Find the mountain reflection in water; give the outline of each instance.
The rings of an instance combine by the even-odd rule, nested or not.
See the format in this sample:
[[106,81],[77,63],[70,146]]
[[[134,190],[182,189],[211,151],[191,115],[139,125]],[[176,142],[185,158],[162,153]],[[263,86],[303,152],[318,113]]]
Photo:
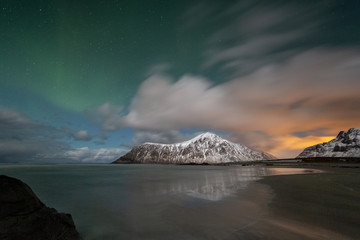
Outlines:
[[239,190],[247,188],[250,182],[258,180],[264,176],[297,174],[316,173],[322,172],[319,170],[314,170],[295,168],[277,168],[255,167],[240,167],[236,166],[228,169],[222,169],[222,171],[200,171],[203,173],[196,176],[182,176],[182,174],[173,178],[165,184],[161,182],[152,182],[144,188],[145,193],[147,196],[155,194],[169,194],[186,195],[186,196],[200,199],[214,201],[220,201],[227,197],[234,196]]
[[0,174],[19,178],[29,185],[45,204],[53,206],[60,211],[71,213],[79,231],[85,240],[152,239],[238,239],[233,233],[259,221],[267,212],[267,205],[271,198],[271,191],[267,186],[253,181],[268,175],[291,174],[306,173],[304,169],[281,169],[261,167],[223,166],[185,166],[163,165],[0,165]]

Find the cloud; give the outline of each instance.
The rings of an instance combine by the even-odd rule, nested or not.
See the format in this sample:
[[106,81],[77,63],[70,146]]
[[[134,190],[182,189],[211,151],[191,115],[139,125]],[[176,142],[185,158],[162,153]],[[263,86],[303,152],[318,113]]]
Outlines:
[[[360,68],[348,67],[358,62],[360,49],[352,49],[332,50],[326,49],[315,49],[299,54],[283,64],[269,65],[246,77],[238,78],[221,85],[212,86],[209,81],[203,78],[191,76],[184,76],[176,82],[162,76],[154,76],[148,79],[142,84],[131,105],[129,113],[121,119],[124,125],[138,128],[167,130],[191,127],[205,127],[229,130],[254,130],[265,130],[271,133],[271,127],[286,134],[293,127],[295,132],[305,120],[310,121],[307,126],[312,125],[311,129],[325,127],[321,125],[327,122],[348,122],[342,117],[357,114],[353,112],[358,105],[360,98],[358,94]],[[290,120],[278,126],[282,118]],[[323,122],[311,121],[315,117],[324,121]]]
[[74,140],[79,141],[90,141],[92,138],[86,130],[81,130],[74,132],[72,135],[74,139]]
[[92,138],[86,130],[78,130],[80,131],[76,131],[73,135],[74,139],[78,141],[88,141],[92,139]]
[[0,108],[0,162],[10,162],[41,161],[41,159],[36,159],[36,154],[61,151],[70,147],[66,144],[58,140],[64,136],[62,132],[55,128],[38,123],[19,111],[12,109]]
[[134,146],[142,144],[146,142],[158,143],[162,143],[166,144],[175,143],[181,142],[189,139],[195,135],[193,134],[189,135],[185,135],[181,133],[182,132],[176,130],[164,131],[143,131],[139,130],[135,132],[135,133],[130,146]]
[[97,139],[94,143],[98,145],[104,145],[106,144],[106,140],[108,140],[108,135],[107,137],[106,132],[102,131],[100,131],[97,135],[98,141]]
[[313,136],[320,137],[326,135],[326,131],[329,129],[323,128],[318,128],[316,129],[312,129],[304,131],[293,132],[292,135],[296,137],[303,138],[305,138],[309,136]]
[[122,107],[118,107],[110,104],[111,103],[104,103],[103,105],[93,108],[86,110],[85,113],[93,122],[97,123],[101,123],[102,125],[103,130],[108,131],[113,131],[117,129],[123,125],[121,121],[121,117],[120,114],[122,111]]
[[[119,127],[131,127],[144,131],[170,131],[176,129],[201,127],[210,129],[225,130],[238,135],[243,139],[262,139],[257,148],[263,147],[271,152],[276,148],[277,153],[281,152],[281,145],[285,148],[287,139],[294,138],[293,132],[307,132],[316,134],[314,129],[323,129],[323,133],[327,136],[334,136],[340,130],[358,126],[360,98],[358,92],[360,88],[360,82],[358,78],[360,74],[360,49],[356,48],[346,49],[336,49],[316,48],[298,54],[287,61],[272,65],[268,65],[249,75],[236,78],[226,83],[218,85],[212,85],[209,80],[201,77],[186,75],[177,81],[162,75],[155,75],[144,81],[133,99],[127,114],[110,115],[112,120],[117,119],[112,125]],[[107,124],[108,120],[104,119],[103,124]],[[272,142],[266,145],[266,141]]]
[[[223,69],[228,68],[239,68],[244,69],[247,71],[252,70],[266,63],[273,62],[276,56],[289,56],[285,53],[294,53],[287,50],[278,51],[274,53],[273,51],[293,41],[298,39],[304,35],[304,30],[294,30],[289,32],[284,33],[270,34],[264,34],[248,39],[241,44],[233,46],[228,48],[216,50],[212,49],[207,51],[207,60],[204,65],[206,68],[212,67],[217,64],[224,64],[222,67]],[[263,60],[266,56],[266,61]]]
[[[72,149],[67,143],[62,140],[67,137],[71,137],[75,140],[80,141],[89,141],[91,137],[86,130],[72,131],[67,128],[58,129],[50,126],[39,123],[22,113],[14,109],[0,108],[0,162],[96,162],[101,163],[106,162],[110,162],[114,160],[124,153],[124,149],[113,148],[107,149],[103,148],[97,149],[89,149],[86,147],[82,148]],[[105,134],[101,134],[99,137],[102,141],[107,139]]]
[[81,130],[75,131],[67,127],[64,126],[61,128],[63,133],[68,137],[76,141],[88,141],[92,140],[92,136],[85,130]]
[[40,162],[44,160],[36,157],[39,153],[44,153],[61,151],[69,147],[64,143],[49,139],[17,139],[0,139],[0,162],[24,162],[33,161]]
[[110,148],[90,149],[87,147],[83,147],[81,148],[71,149],[64,151],[52,153],[43,154],[39,154],[39,157],[50,161],[62,159],[63,160],[86,163],[109,163],[116,160],[121,156],[125,154],[127,151],[126,149],[116,148]]
[[[312,9],[320,9],[312,7],[315,4],[310,4],[306,7],[297,5],[293,3],[289,4],[273,4],[266,2],[259,4],[252,1],[241,1],[240,3],[234,4],[225,9],[212,13],[213,25],[221,21],[221,27],[213,31],[209,37],[205,45],[204,62],[202,67],[204,71],[218,72],[222,77],[226,76],[227,80],[232,77],[248,74],[270,63],[279,62],[287,59],[304,50],[309,44],[307,39],[317,34],[317,27],[321,24],[323,20],[319,19],[319,12],[316,12]],[[200,9],[196,10],[201,13]]]
[[0,127],[4,128],[5,125],[6,127],[20,125],[26,126],[30,126],[34,125],[34,122],[28,117],[24,114],[15,110],[12,109],[0,108]]
[[[121,120],[124,125],[134,127],[139,129],[162,130],[170,130],[190,126],[195,127],[204,125],[203,120],[214,121],[218,120],[219,114],[229,114],[229,108],[224,109],[222,105],[226,99],[226,93],[222,87],[211,88],[211,84],[206,79],[192,76],[184,76],[178,81],[173,83],[170,78],[160,75],[155,75],[146,80],[140,87],[137,94],[133,100],[130,107],[130,112],[125,116]],[[210,105],[213,111],[209,110]]]
[[281,144],[276,137],[270,135],[263,131],[243,131],[241,132],[231,132],[228,137],[229,140],[236,143],[240,143],[253,149],[260,151],[269,152],[276,148],[277,146]]

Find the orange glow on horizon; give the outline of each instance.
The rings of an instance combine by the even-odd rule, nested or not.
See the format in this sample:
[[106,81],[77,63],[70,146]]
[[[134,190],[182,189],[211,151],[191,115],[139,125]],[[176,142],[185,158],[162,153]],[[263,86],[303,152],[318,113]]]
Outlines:
[[271,151],[272,154],[277,157],[280,158],[297,157],[295,155],[293,156],[289,156],[288,153],[297,153],[296,155],[303,151],[305,148],[332,140],[336,137],[332,136],[325,136],[321,137],[311,136],[301,138],[294,136],[285,136],[287,137],[282,137],[278,139],[279,144],[276,148]]
[[302,149],[315,145],[330,141],[331,140],[335,138],[332,136],[317,137],[311,136],[309,136],[304,138],[294,137],[289,137],[285,139],[284,139],[282,147],[292,150],[298,149]]

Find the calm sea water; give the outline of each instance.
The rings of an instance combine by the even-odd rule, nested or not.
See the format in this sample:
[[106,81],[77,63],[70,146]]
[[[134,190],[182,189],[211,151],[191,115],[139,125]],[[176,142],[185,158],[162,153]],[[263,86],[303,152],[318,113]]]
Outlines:
[[267,206],[272,197],[271,190],[266,185],[260,184],[254,181],[266,176],[271,175],[304,173],[304,169],[281,169],[260,167],[226,166],[185,166],[163,165],[0,165],[0,173],[20,179],[27,183],[45,204],[62,212],[71,213],[78,229],[85,240],[150,239],[237,239],[236,234],[242,230],[242,236],[246,236],[246,228],[260,220],[268,211]]

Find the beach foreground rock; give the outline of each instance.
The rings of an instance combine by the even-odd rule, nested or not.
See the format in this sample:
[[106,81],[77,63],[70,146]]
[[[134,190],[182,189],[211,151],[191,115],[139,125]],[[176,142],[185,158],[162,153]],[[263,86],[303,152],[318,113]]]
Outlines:
[[2,175],[0,175],[0,239],[5,240],[25,240],[29,239],[44,240],[76,240],[81,239],[79,234],[76,229],[72,218],[70,214],[59,213],[53,208],[49,208],[41,202],[28,185],[17,179]]

